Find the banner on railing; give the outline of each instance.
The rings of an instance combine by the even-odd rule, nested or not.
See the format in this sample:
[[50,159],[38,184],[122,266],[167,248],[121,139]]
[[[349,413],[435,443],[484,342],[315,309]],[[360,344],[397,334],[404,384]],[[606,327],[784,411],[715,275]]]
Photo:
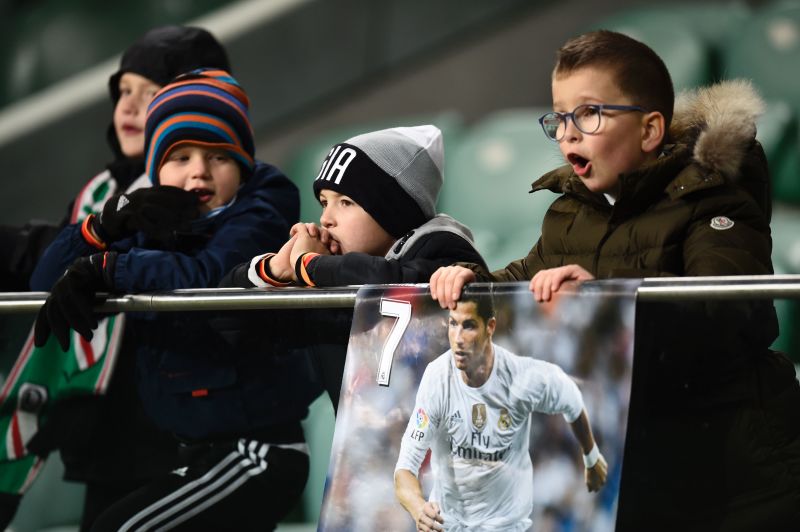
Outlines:
[[[595,284],[589,283],[546,304],[535,303],[526,283],[472,286],[455,310],[442,310],[423,286],[363,287],[357,297],[320,521],[320,530],[416,530],[413,519],[400,502],[409,483],[418,482],[424,498],[438,511],[446,530],[614,530],[631,386],[635,293],[639,281]],[[596,492],[588,492],[579,437],[582,410],[609,468],[604,485]]]

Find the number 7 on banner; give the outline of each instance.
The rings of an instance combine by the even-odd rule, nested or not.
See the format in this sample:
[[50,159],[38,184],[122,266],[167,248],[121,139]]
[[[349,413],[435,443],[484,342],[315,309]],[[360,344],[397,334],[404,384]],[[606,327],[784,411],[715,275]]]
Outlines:
[[397,318],[384,344],[379,362],[377,374],[377,383],[382,386],[389,386],[390,375],[395,351],[399,344],[402,337],[410,322],[411,316],[411,302],[382,298],[380,299],[380,312],[382,316],[385,316]]

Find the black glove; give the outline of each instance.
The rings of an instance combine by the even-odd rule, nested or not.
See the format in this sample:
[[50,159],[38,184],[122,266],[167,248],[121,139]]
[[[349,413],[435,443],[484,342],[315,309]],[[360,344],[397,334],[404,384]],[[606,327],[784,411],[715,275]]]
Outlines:
[[92,220],[92,229],[103,242],[110,243],[132,235],[140,231],[151,237],[158,239],[166,238],[175,231],[188,231],[190,222],[199,216],[197,194],[172,186],[154,186],[112,196],[106,203],[101,214]]
[[86,339],[91,341],[93,330],[99,325],[93,310],[96,292],[101,291],[110,291],[113,287],[113,275],[117,252],[105,252],[77,259],[54,285],[49,296],[39,311],[34,328],[34,342],[39,348],[46,343],[51,332],[56,338],[64,351],[68,350],[70,343],[70,328],[74,329]]

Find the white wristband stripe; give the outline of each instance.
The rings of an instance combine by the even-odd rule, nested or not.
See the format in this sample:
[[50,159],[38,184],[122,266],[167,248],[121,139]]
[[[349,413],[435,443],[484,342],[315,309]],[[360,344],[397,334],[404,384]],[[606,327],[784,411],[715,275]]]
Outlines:
[[600,456],[600,452],[596,442],[595,441],[593,448],[587,454],[583,455],[584,466],[588,469],[594,467],[598,460]]
[[262,279],[259,275],[257,271],[259,261],[270,253],[265,254],[256,256],[251,260],[250,265],[247,272],[248,279],[254,286],[259,287],[271,287],[271,285]]

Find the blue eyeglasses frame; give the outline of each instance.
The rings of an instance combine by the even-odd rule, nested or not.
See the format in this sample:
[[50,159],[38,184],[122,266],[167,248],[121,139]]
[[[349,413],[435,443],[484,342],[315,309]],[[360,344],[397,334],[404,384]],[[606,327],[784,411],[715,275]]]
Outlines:
[[[598,130],[602,122],[603,110],[637,111],[645,113],[649,111],[642,107],[637,105],[598,104],[583,104],[576,107],[572,112],[564,113],[552,111],[541,116],[538,120],[547,138],[555,142],[560,141],[564,137],[566,130],[567,120],[571,119],[576,128],[583,133],[591,135]],[[596,128],[591,131],[586,131],[579,126],[575,119],[575,113],[582,108],[597,108],[600,117]],[[565,124],[564,130],[560,136],[553,137],[549,135],[544,124],[546,118],[556,116]]]

